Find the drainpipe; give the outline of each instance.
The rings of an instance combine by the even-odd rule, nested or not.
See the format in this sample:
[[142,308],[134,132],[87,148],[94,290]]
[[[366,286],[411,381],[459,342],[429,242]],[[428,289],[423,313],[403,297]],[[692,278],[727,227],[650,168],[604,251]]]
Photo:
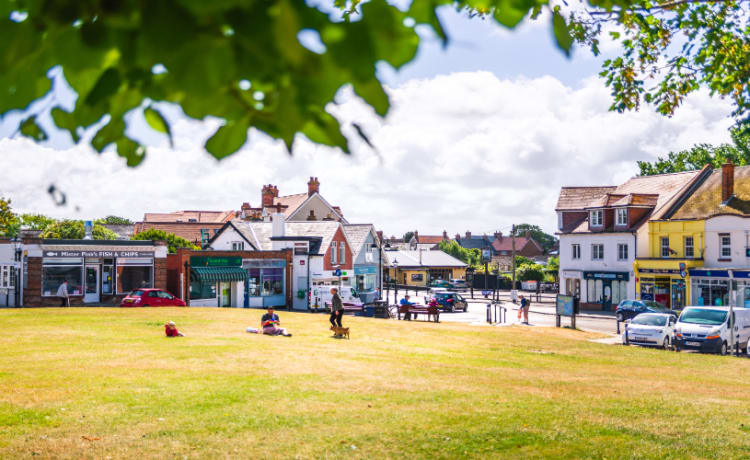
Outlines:
[[[633,233],[634,239],[634,250],[633,255],[634,253],[633,268],[634,266],[633,275],[635,278],[635,272],[636,272],[635,268],[636,266],[635,262],[637,258],[637,231]],[[637,298],[637,283],[634,283],[634,294],[633,299]]]

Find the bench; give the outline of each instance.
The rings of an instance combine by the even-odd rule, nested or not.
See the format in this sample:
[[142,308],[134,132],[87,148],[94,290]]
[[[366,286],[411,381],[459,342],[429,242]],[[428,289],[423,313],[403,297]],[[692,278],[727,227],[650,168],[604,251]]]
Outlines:
[[413,315],[415,319],[417,319],[417,315],[421,314],[426,316],[425,321],[433,321],[437,323],[439,322],[439,317],[440,311],[438,307],[432,307],[420,305],[398,305],[398,319],[400,320],[402,314],[406,315],[407,314]]
[[[344,310],[344,314],[354,314],[359,313],[364,311],[364,305],[344,302],[342,304]],[[326,301],[325,306],[327,311],[331,312],[331,303]]]

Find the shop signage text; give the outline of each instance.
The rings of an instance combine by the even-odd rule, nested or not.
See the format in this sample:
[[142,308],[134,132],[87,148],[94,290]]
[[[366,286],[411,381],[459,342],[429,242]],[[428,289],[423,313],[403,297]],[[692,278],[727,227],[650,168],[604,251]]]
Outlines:
[[354,270],[355,275],[373,274],[377,274],[377,267],[373,266],[367,266],[363,267],[355,267]]
[[629,272],[590,272],[586,271],[588,272],[584,272],[584,279],[597,279],[622,280],[629,281]]
[[582,276],[582,271],[578,270],[563,270],[563,277],[566,278],[581,278]]
[[99,250],[91,251],[60,251],[46,250],[42,253],[44,257],[81,257],[104,258],[118,257],[123,258],[142,258],[147,257],[154,258],[154,252],[134,251],[103,251]]
[[656,269],[640,268],[639,271],[641,273],[667,274],[681,274],[680,270],[670,269]]
[[228,267],[235,266],[239,267],[242,266],[242,258],[233,256],[225,257],[211,257],[195,256],[190,258],[190,265],[194,267]]

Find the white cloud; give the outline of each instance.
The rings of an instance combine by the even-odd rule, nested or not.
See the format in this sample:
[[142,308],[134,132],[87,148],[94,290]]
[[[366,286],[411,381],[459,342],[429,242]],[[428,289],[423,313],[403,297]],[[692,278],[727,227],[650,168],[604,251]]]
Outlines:
[[[41,147],[23,139],[0,139],[0,168],[5,172],[0,194],[12,197],[15,209],[79,218],[116,214],[138,219],[144,212],[186,209],[238,209],[243,200],[258,205],[262,183],[275,183],[283,194],[305,192],[308,176],[319,176],[322,194],[333,204],[340,205],[351,222],[371,222],[388,234],[398,234],[418,228],[423,234],[472,230],[475,234],[509,227],[512,223],[531,222],[553,232],[556,220],[553,210],[560,186],[620,183],[637,172],[636,160],[650,160],[669,151],[686,148],[698,142],[718,143],[728,141],[729,104],[700,93],[690,98],[673,119],[664,118],[645,107],[640,113],[617,114],[608,112],[609,92],[596,77],[586,80],[575,90],[551,77],[502,81],[487,71],[446,75],[424,80],[413,80],[390,91],[394,106],[387,120],[380,120],[366,107],[344,90],[341,104],[330,108],[347,123],[346,132],[353,138],[350,120],[361,124],[378,148],[378,155],[354,138],[355,154],[349,155],[299,139],[294,157],[288,157],[281,144],[253,131],[244,150],[219,163],[202,150],[202,143],[216,127],[216,122],[177,121],[172,128],[177,140],[174,152],[163,145],[150,147],[147,158],[141,166],[131,170],[113,152],[98,155],[85,146],[61,151]],[[70,207],[56,207],[45,190],[51,182],[66,192]]]

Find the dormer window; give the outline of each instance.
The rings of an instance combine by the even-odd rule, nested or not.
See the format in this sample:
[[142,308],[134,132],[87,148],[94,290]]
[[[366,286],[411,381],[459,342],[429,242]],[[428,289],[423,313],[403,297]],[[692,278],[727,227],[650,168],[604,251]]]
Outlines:
[[627,226],[627,208],[618,208],[620,209],[616,209],[616,225],[619,226]]
[[593,227],[599,227],[603,226],[603,211],[601,210],[595,210],[590,212],[590,225]]

